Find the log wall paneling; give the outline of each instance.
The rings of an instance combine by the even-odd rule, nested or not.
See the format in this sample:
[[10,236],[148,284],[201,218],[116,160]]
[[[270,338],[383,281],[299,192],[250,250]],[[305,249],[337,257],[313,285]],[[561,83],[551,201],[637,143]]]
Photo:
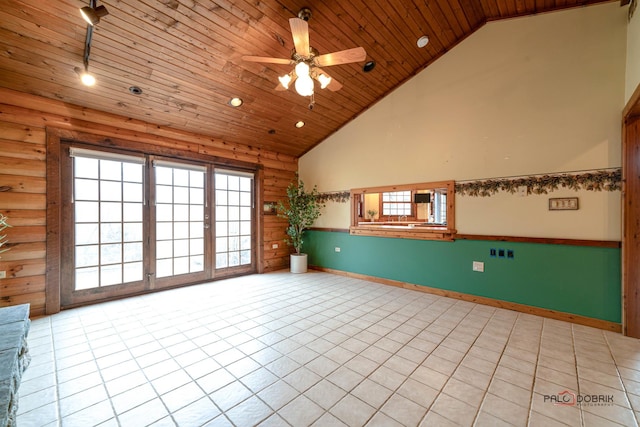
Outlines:
[[[31,317],[58,311],[59,301],[49,288],[58,286],[54,266],[59,262],[56,235],[47,235],[47,221],[57,221],[57,206],[47,206],[47,192],[59,191],[54,182],[47,181],[47,173],[56,173],[57,158],[46,157],[48,139],[57,140],[61,137],[90,134],[107,142],[112,138],[127,142],[138,150],[146,146],[163,150],[168,156],[182,151],[201,158],[215,159],[217,164],[242,165],[260,165],[259,181],[263,192],[257,196],[257,201],[275,201],[286,197],[286,187],[295,177],[298,159],[287,155],[225,142],[219,139],[185,131],[180,131],[110,114],[103,113],[31,95],[0,89],[0,134],[0,187],[9,187],[7,191],[0,192],[0,211],[8,216],[12,227],[7,230],[10,250],[0,256],[0,270],[7,271],[7,279],[0,279],[0,306],[31,303]],[[286,221],[273,215],[265,215],[258,209],[258,235],[256,239],[259,271],[268,272],[288,267],[289,248],[284,244]],[[280,246],[277,250],[271,248],[275,242]]]
[[32,315],[44,314],[45,296],[45,242],[46,238],[45,221],[46,194],[45,181],[45,155],[46,151],[44,126],[34,128],[30,124],[8,121],[6,117],[0,114],[0,185],[5,191],[0,192],[0,212],[6,215],[12,227],[6,230],[9,251],[0,255],[0,271],[5,271],[7,279],[0,279],[0,306],[6,306],[27,303],[31,304]]

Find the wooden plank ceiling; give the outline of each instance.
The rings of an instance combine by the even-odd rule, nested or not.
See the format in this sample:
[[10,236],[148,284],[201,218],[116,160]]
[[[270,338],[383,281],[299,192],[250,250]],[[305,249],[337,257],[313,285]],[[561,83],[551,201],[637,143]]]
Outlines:
[[[426,67],[488,21],[599,3],[607,0],[359,0],[337,1],[279,0],[99,0],[110,12],[94,28],[89,69],[97,78],[97,84],[90,88],[81,85],[74,68],[83,66],[83,53],[87,28],[77,9],[89,5],[89,0],[52,0],[42,1],[0,0],[0,86],[181,130],[191,131],[225,141],[300,156],[356,117],[400,84]],[[244,55],[289,58],[293,45],[288,20],[306,5],[313,11],[309,22],[310,44],[322,54],[362,46],[377,66],[367,74],[362,63],[333,66],[327,71],[344,86],[339,92],[316,89],[314,110],[308,110],[309,98],[301,97],[291,88],[287,91],[276,91],[277,77],[290,71],[292,66],[246,62],[240,58]],[[229,107],[228,100],[236,95],[245,101],[240,108]],[[416,40],[426,34],[431,42],[424,48],[417,48]],[[144,92],[138,96],[129,92],[130,86],[138,86]],[[301,130],[293,126],[299,119],[307,123]]]

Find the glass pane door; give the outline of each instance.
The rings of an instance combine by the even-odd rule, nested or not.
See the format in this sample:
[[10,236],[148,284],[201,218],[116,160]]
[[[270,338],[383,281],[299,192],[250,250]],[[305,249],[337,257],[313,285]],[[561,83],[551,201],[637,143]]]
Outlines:
[[61,307],[67,307],[169,287],[186,285],[225,276],[256,272],[254,185],[254,173],[215,168],[211,165],[150,155],[79,148],[70,143],[65,146],[71,155],[61,158],[62,205],[61,234]]
[[214,178],[215,192],[215,262],[216,274],[223,274],[227,271],[255,269],[254,227],[254,181],[253,174],[216,169]]
[[154,188],[155,200],[155,275],[156,283],[162,279],[180,276],[179,280],[183,282],[188,279],[184,276],[189,274],[204,278],[206,266],[205,261],[205,228],[209,225],[204,221],[209,218],[206,212],[206,192],[205,185],[206,167],[187,165],[158,161],[154,161],[153,171],[155,184]]

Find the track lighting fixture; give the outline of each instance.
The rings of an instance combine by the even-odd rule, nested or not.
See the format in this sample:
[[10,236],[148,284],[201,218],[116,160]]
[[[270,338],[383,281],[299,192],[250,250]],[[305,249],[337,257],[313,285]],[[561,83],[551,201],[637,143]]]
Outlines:
[[95,0],[91,0],[91,6],[87,6],[80,8],[80,12],[84,20],[90,25],[95,25],[99,22],[101,17],[108,15],[108,12],[105,6],[101,5],[96,7]]
[[103,6],[96,6],[96,0],[90,0],[90,6],[81,7],[80,12],[82,16],[88,24],[87,28],[83,58],[84,71],[78,67],[73,68],[79,76],[83,84],[87,86],[93,86],[96,82],[95,77],[89,73],[88,69],[89,67],[89,61],[93,30],[93,26],[99,22],[101,17],[106,16],[108,13],[107,9]]
[[74,70],[79,77],[82,83],[86,86],[91,86],[95,85],[96,81],[95,77],[91,74],[90,74],[88,70],[88,66],[83,69],[84,70],[79,67],[75,67]]

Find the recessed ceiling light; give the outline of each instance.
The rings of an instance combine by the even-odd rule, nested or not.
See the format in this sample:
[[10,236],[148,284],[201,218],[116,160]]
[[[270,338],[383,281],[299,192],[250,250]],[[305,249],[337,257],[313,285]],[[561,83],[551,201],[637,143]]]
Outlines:
[[419,48],[423,48],[424,47],[428,44],[429,40],[428,36],[425,35],[425,36],[420,37],[417,41],[417,45]]
[[296,121],[295,127],[298,128],[303,128],[301,127],[305,126],[305,122],[303,121],[298,121],[297,123]]
[[234,97],[229,100],[228,104],[233,107],[238,107],[242,105],[243,104],[243,100],[237,97]]
[[143,92],[141,88],[137,86],[130,86],[128,89],[131,94],[137,95],[141,95]]
[[364,67],[363,65],[363,70],[364,72],[368,72],[372,71],[375,67],[376,66],[376,62],[372,60],[365,63]]

